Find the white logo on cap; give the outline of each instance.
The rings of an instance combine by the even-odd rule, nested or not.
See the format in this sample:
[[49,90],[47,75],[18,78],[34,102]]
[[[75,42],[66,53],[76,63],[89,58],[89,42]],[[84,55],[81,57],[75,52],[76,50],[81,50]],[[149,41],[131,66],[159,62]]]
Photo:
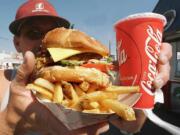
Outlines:
[[44,8],[44,4],[43,3],[39,3],[35,5],[35,9],[38,10],[43,10]]
[[44,9],[44,3],[40,2],[42,3],[38,3],[35,5],[35,9],[31,11],[34,12],[50,12],[48,10]]

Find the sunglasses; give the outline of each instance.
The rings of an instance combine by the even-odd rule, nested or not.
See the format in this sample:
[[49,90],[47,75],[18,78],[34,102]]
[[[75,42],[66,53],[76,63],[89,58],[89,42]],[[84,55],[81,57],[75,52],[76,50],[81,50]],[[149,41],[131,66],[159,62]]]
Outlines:
[[27,33],[26,31],[24,35],[28,38],[32,40],[37,40],[43,38],[45,33],[42,32],[38,30],[32,29],[33,30],[28,30]]
[[[61,27],[57,25],[59,24],[52,26],[51,27],[51,28],[44,30],[43,30],[39,28],[33,27],[29,28],[24,31],[22,31],[23,35],[29,39],[32,40],[38,40],[44,38],[44,37],[47,32],[52,30],[58,27]],[[19,33],[21,33],[20,31]]]
[[25,32],[24,34],[27,38],[32,40],[36,40],[44,38],[44,35],[49,31],[55,28],[57,28],[58,27],[54,27],[54,28],[52,28],[44,32],[45,31],[41,31],[37,29],[31,29]]

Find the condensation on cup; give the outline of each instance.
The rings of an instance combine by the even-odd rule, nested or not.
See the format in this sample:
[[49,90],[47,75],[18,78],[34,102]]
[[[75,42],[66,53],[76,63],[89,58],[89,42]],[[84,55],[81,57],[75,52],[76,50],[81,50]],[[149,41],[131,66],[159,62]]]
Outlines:
[[163,27],[165,26],[166,22],[166,18],[162,15],[154,13],[140,13],[131,15],[123,19],[116,22],[114,26],[116,32],[117,52],[119,68],[120,78],[120,84],[125,86],[128,85],[140,85],[140,92],[142,95],[140,99],[133,107],[143,109],[148,108],[154,108],[154,89],[152,83],[154,79],[157,74],[157,61],[160,50],[162,38]]

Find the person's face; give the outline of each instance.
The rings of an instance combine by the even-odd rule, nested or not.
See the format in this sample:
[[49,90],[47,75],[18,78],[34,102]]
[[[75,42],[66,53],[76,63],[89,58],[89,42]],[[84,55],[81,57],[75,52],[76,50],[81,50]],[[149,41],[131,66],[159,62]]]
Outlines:
[[48,31],[53,29],[59,26],[57,24],[53,19],[45,18],[35,18],[37,19],[32,19],[32,20],[25,23],[23,25],[20,30],[20,34],[19,35],[14,37],[14,43],[16,48],[18,52],[22,52],[23,54],[27,51],[31,51],[35,53],[40,49],[40,45],[42,44],[42,40],[44,36]]

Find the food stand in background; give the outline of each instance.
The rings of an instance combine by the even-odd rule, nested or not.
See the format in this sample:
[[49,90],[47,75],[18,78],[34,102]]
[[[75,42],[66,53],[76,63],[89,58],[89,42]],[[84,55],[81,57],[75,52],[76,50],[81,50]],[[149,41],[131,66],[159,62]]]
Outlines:
[[3,51],[1,52],[0,53],[0,70],[13,69],[17,69],[19,65],[23,62],[23,59],[22,54],[14,52],[7,52]]

